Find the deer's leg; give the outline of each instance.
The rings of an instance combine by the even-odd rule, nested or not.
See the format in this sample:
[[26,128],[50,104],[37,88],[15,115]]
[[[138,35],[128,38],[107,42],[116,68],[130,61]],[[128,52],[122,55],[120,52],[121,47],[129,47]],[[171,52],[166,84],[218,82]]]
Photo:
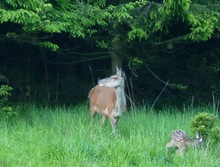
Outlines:
[[182,148],[178,148],[176,151],[176,154],[180,156],[183,156],[184,155],[184,151],[186,151]]
[[101,124],[103,125],[106,119],[106,116],[104,115],[102,115]]
[[92,108],[90,108],[90,114],[91,118],[94,117],[95,114],[95,110]]
[[114,134],[117,135],[117,131],[116,127],[118,120],[118,118],[112,117],[110,117],[110,121],[112,128]]
[[175,143],[172,139],[170,142],[166,144],[166,149],[168,149],[175,146]]
[[181,144],[178,145],[178,149],[176,150],[176,154],[180,156],[183,156],[187,148],[186,146],[181,143]]
[[170,142],[166,144],[166,153],[168,154],[169,153],[169,149],[172,148],[176,147],[174,148],[177,149],[177,147],[174,141],[173,142],[172,138]]
[[90,115],[92,122],[94,117],[96,113],[96,111],[92,108],[90,108]]

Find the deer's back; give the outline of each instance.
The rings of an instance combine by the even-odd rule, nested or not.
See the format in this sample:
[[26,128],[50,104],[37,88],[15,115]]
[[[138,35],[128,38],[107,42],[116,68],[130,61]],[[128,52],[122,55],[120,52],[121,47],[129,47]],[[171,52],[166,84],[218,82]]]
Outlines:
[[176,144],[178,147],[190,146],[194,146],[198,144],[199,144],[200,140],[198,139],[191,139],[186,135],[185,131],[181,130],[178,130],[174,131],[172,135],[172,139]]
[[110,110],[114,109],[116,106],[116,93],[114,88],[100,86],[98,85],[93,88],[92,89],[89,94],[90,102],[90,108],[96,108],[94,109],[99,110],[98,112],[102,111],[107,109]]

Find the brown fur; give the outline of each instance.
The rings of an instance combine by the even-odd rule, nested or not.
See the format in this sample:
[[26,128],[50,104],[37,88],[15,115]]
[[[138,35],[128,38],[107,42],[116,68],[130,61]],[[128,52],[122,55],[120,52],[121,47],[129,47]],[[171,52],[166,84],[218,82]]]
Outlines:
[[96,109],[98,113],[104,114],[103,111],[107,108],[109,112],[110,113],[106,113],[107,116],[111,114],[111,113],[114,109],[116,101],[116,95],[115,90],[114,88],[104,87],[98,85],[93,88],[92,89],[89,94],[90,102],[90,108],[91,116],[94,116]]
[[118,112],[117,105],[116,93],[115,88],[105,87],[97,85],[93,88],[92,89],[89,94],[90,102],[90,114],[92,118],[93,118],[96,112],[100,113],[103,117],[102,118],[102,122],[103,124],[107,116],[109,118],[112,126],[113,132],[114,133],[116,133],[116,125],[119,119],[120,115],[121,114],[116,112]]

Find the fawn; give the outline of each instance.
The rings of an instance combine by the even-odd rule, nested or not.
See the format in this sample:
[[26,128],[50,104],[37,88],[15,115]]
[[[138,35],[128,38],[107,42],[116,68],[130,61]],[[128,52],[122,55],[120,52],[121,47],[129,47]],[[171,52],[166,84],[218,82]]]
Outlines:
[[189,146],[190,147],[194,147],[199,146],[203,147],[204,143],[203,138],[202,139],[197,131],[196,133],[196,137],[195,139],[191,139],[187,136],[185,131],[179,129],[172,132],[172,137],[170,142],[166,144],[166,146],[167,150],[172,147],[176,147],[177,148],[176,153],[180,155],[184,155],[183,154]]

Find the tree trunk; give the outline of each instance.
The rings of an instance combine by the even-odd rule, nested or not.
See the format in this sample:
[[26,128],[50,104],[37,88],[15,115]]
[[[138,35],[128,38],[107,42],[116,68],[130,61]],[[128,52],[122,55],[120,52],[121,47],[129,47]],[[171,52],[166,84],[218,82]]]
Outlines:
[[121,57],[118,55],[113,51],[110,52],[112,63],[112,73],[115,73],[116,69],[116,67],[121,68]]
[[26,76],[25,91],[25,98],[29,100],[31,96],[31,58],[29,53],[27,53],[27,55],[26,59],[27,57],[26,62]]
[[122,59],[119,53],[120,53],[121,49],[121,46],[119,40],[115,40],[117,41],[112,45],[112,49],[110,53],[111,58],[112,62],[112,73],[115,73],[116,69],[116,67],[121,68],[122,66]]

